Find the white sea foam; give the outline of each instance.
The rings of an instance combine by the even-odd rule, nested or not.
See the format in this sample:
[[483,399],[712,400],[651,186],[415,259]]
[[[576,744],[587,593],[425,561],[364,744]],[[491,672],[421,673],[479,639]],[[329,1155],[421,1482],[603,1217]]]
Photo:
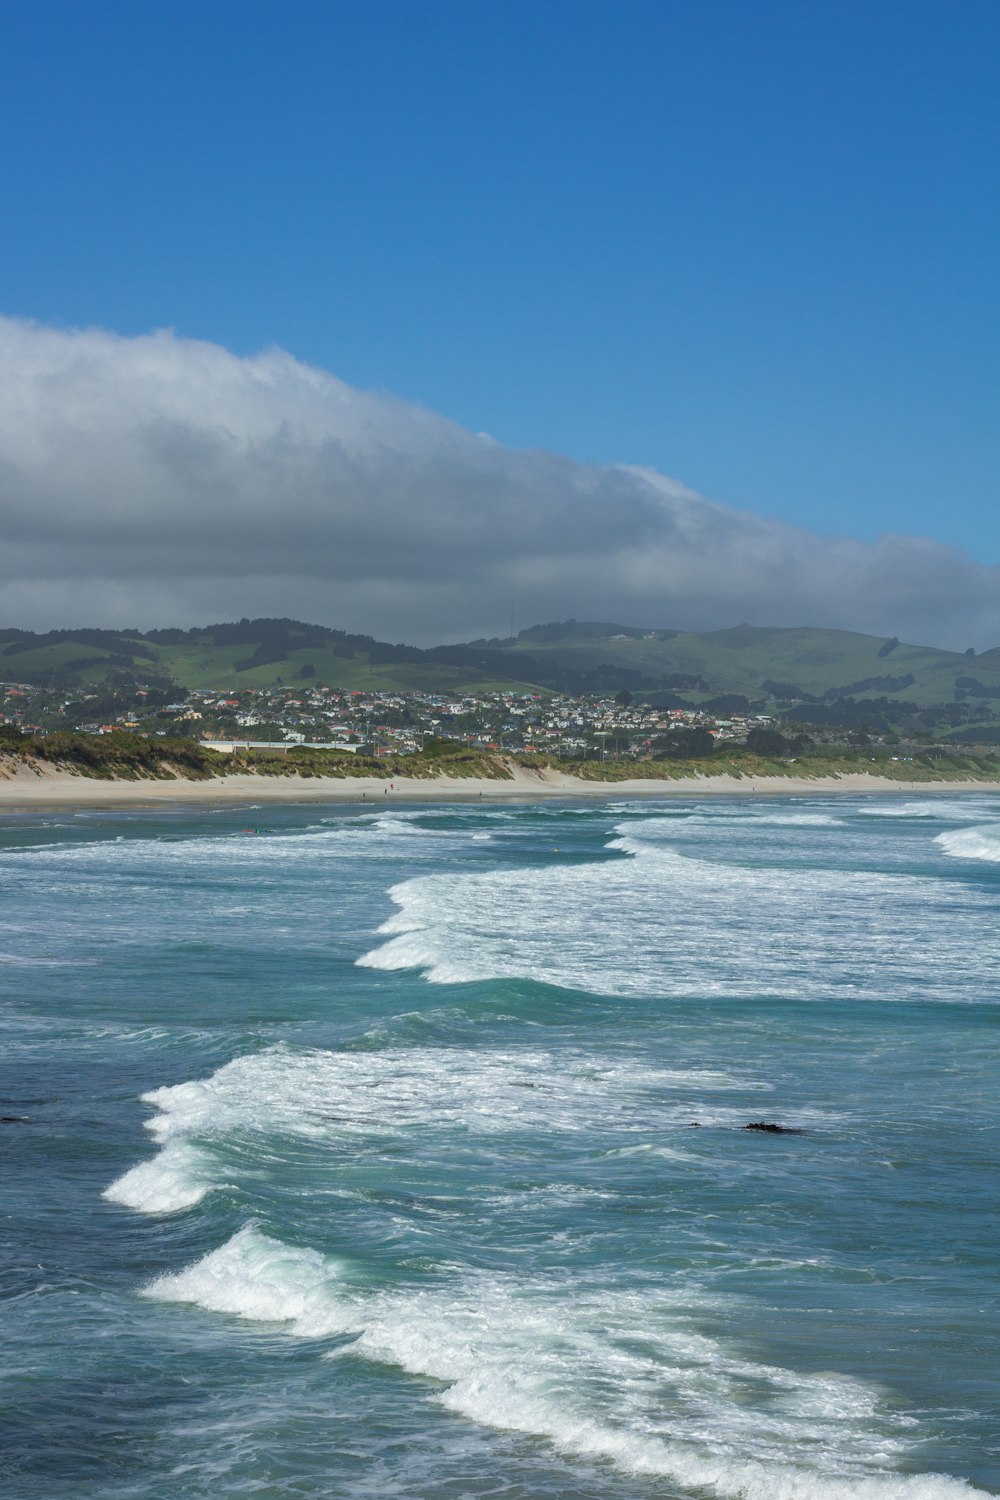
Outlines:
[[[394,812],[379,815],[374,818],[372,825],[378,832],[409,837],[429,831],[418,825],[416,814],[398,813]],[[352,831],[349,827],[345,830],[344,825],[335,825],[335,832]]]
[[738,808],[724,803],[720,808],[697,810],[682,818],[670,815],[631,819],[616,826],[614,832],[656,848],[704,839],[705,834],[714,835],[714,844],[735,840],[752,839],[757,830],[788,830],[841,828],[845,826],[844,820],[826,812],[803,810],[776,810],[751,806]]
[[88,967],[94,964],[96,960],[59,958],[44,956],[27,956],[9,952],[0,952],[0,964],[12,967],[40,967],[51,968]]
[[356,1143],[359,1137],[411,1136],[418,1131],[452,1128],[471,1138],[523,1132],[533,1135],[608,1132],[633,1140],[637,1133],[672,1131],[687,1124],[695,1108],[703,1124],[738,1125],[746,1113],[714,1102],[718,1092],[768,1088],[714,1069],[665,1069],[584,1053],[551,1053],[538,1049],[397,1048],[370,1052],[298,1052],[281,1046],[230,1062],[209,1078],[156,1089],[142,1097],[157,1110],[145,1125],[163,1148],[158,1156],[131,1169],[106,1190],[107,1198],[146,1213],[170,1212],[192,1206],[216,1185],[221,1169],[212,1164],[212,1144],[233,1133],[255,1132]]
[[0,866],[69,868],[92,867],[104,870],[187,867],[240,870],[249,865],[270,866],[371,855],[378,858],[394,847],[411,855],[420,840],[430,849],[449,844],[456,847],[468,841],[468,830],[427,828],[416,821],[419,814],[381,810],[375,814],[328,820],[301,831],[259,831],[249,828],[237,833],[197,837],[127,838],[80,843],[38,846],[28,849],[0,849]]
[[927,798],[903,802],[863,803],[854,807],[855,814],[865,817],[892,818],[917,818],[958,822],[977,821],[987,814],[991,805],[986,799],[977,797],[951,800]]
[[106,1188],[102,1196],[107,1200],[147,1214],[172,1213],[195,1206],[213,1186],[204,1154],[184,1140],[170,1144],[153,1158],[135,1166]]
[[187,1302],[254,1321],[284,1322],[292,1334],[310,1338],[355,1334],[354,1342],[336,1352],[389,1365],[442,1382],[441,1404],[483,1425],[541,1436],[570,1454],[611,1461],[624,1470],[664,1478],[727,1500],[968,1500],[983,1493],[947,1476],[900,1474],[897,1467],[919,1434],[913,1421],[889,1410],[874,1388],[836,1373],[803,1374],[740,1357],[698,1327],[714,1304],[660,1285],[617,1290],[584,1281],[463,1274],[423,1288],[380,1289],[351,1284],[349,1269],[307,1248],[286,1247],[250,1225],[195,1265],[151,1283],[145,1295],[160,1301]]
[[935,841],[951,858],[977,860],[992,863],[1000,863],[1000,824],[991,824],[978,827],[944,832],[936,836]]
[[638,820],[645,828],[676,836],[679,821],[687,828],[716,826],[726,828],[734,824],[756,827],[844,827],[843,819],[826,812],[799,810],[780,811],[754,806],[742,806],[723,803],[717,808],[696,809],[681,819],[675,815]]
[[540,1049],[504,1050],[420,1047],[368,1052],[298,1052],[281,1046],[230,1062],[209,1078],[153,1090],[142,1097],[158,1111],[145,1126],[164,1148],[160,1156],[133,1169],[106,1191],[109,1197],[144,1211],[159,1212],[196,1202],[212,1185],[204,1150],[185,1143],[196,1140],[204,1147],[230,1132],[251,1130],[310,1137],[388,1135],[451,1126],[476,1136],[518,1131],[568,1133],[601,1129],[624,1132],[675,1127],[687,1122],[695,1097],[704,1123],[731,1123],[736,1113],[701,1101],[719,1091],[765,1087],[714,1069],[663,1069],[584,1053],[553,1054]]
[[755,824],[771,826],[836,827],[844,826],[843,820],[826,813],[793,812],[785,813],[765,813],[754,810],[750,816]]
[[287,1247],[247,1225],[228,1242],[179,1274],[162,1276],[147,1287],[144,1294],[157,1300],[194,1303],[210,1311],[234,1314],[248,1320],[292,1322],[302,1334],[332,1332],[338,1327],[337,1272],[335,1265],[312,1249]]
[[982,915],[993,908],[986,894],[947,886],[938,879],[847,870],[763,868],[685,857],[664,840],[663,819],[623,823],[609,847],[633,858],[469,874],[435,874],[403,882],[389,892],[398,910],[379,930],[387,941],[358,959],[360,966],[384,970],[423,969],[431,983],[453,983],[517,977],[574,989],[610,994],[824,997],[832,993],[876,999],[927,996],[964,1001],[970,952],[985,981],[1000,976],[998,958],[981,944]]

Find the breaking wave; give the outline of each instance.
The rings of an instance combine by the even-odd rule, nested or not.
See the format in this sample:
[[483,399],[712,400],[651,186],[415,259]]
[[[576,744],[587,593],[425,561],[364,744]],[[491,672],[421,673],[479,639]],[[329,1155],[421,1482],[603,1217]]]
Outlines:
[[992,863],[1000,863],[1000,823],[980,827],[944,832],[936,836],[935,842],[952,858],[976,860]]
[[399,1137],[446,1126],[474,1139],[512,1134],[605,1132],[617,1137],[687,1125],[695,1096],[703,1123],[736,1124],[744,1114],[704,1100],[706,1095],[766,1087],[715,1069],[666,1069],[586,1053],[556,1055],[539,1049],[503,1050],[422,1047],[350,1052],[301,1052],[278,1047],[230,1062],[208,1078],[157,1089],[142,1096],[156,1111],[145,1126],[161,1147],[160,1154],[132,1168],[105,1190],[105,1198],[144,1213],[171,1213],[194,1205],[223,1180],[224,1168],[213,1161],[212,1146],[234,1131],[353,1143],[368,1137]]
[[627,1472],[661,1477],[728,1500],[967,1500],[984,1493],[948,1476],[892,1472],[918,1438],[914,1419],[889,1410],[873,1387],[836,1373],[803,1374],[741,1357],[698,1330],[699,1317],[709,1311],[708,1299],[656,1286],[614,1289],[579,1278],[506,1277],[484,1272],[453,1275],[434,1286],[371,1288],[352,1278],[352,1268],[306,1247],[285,1246],[251,1225],[186,1270],[154,1280],[144,1294],[254,1321],[284,1322],[291,1334],[312,1339],[351,1339],[332,1354],[377,1362],[441,1382],[440,1404],[480,1424],[540,1436],[568,1454],[609,1461]]
[[378,929],[386,941],[358,959],[359,966],[382,970],[422,969],[431,983],[456,983],[518,977],[600,994],[815,998],[833,994],[868,999],[933,998],[966,1001],[970,953],[984,977],[1000,972],[997,958],[980,941],[985,896],[948,887],[930,877],[847,870],[753,867],[683,856],[662,839],[669,819],[620,824],[608,849],[633,857],[464,874],[433,874],[403,882],[389,891],[398,911]]

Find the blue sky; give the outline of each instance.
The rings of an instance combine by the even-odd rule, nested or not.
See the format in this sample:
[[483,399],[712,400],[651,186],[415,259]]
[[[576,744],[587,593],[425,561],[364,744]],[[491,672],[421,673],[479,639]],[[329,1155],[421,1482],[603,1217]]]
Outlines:
[[825,534],[871,539],[893,531],[960,545],[986,565],[1000,561],[997,471],[998,7],[994,0],[950,4],[696,0],[539,1],[172,0],[171,4],[34,0],[0,17],[1,313],[57,326],[97,326],[130,336],[163,326],[248,356],[275,344],[357,387],[394,392],[514,448],[544,448],[586,462],[650,465],[717,501]]

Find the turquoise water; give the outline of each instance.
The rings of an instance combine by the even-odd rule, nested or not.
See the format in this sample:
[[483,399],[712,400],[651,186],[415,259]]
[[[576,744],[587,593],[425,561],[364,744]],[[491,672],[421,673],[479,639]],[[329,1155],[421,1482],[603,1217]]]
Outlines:
[[[996,1387],[1000,800],[947,797],[435,806],[386,810],[316,807],[8,816],[0,832],[1,1113],[20,1120],[2,1125],[3,1405],[0,1421],[0,1483],[11,1500],[260,1496],[539,1500],[934,1500],[1000,1489]],[[802,1131],[770,1136],[741,1128],[762,1119]]]

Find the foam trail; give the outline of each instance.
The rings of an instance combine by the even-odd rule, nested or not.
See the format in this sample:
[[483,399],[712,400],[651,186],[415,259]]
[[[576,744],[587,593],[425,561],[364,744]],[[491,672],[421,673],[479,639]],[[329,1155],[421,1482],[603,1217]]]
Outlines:
[[986,1494],[951,1476],[899,1473],[914,1423],[885,1411],[875,1390],[835,1373],[807,1375],[737,1357],[691,1327],[692,1304],[650,1287],[631,1293],[567,1282],[517,1281],[481,1273],[428,1289],[372,1290],[351,1284],[344,1267],[309,1248],[287,1247],[250,1225],[187,1270],[155,1280],[144,1294],[161,1301],[186,1302],[255,1321],[285,1321],[294,1335],[314,1338],[356,1334],[346,1353],[442,1381],[441,1404],[485,1426],[531,1433],[574,1455],[609,1460],[627,1472],[658,1476],[727,1500],[970,1500]]
[[[843,827],[844,820],[826,812],[793,811],[784,812],[764,811],[754,807],[739,807],[724,805],[719,808],[685,810],[686,816],[679,816],[675,813],[667,817],[647,818],[641,820],[643,826],[651,829],[661,824],[664,831],[676,833],[678,823],[682,822],[685,827],[717,827],[729,830],[734,823],[752,827]],[[637,819],[630,826],[635,826]]]
[[842,827],[844,821],[829,814],[817,813],[761,813],[755,812],[751,815],[754,825],[779,826],[827,827]]
[[372,817],[332,819],[299,831],[272,831],[266,836],[224,833],[185,838],[119,838],[85,843],[49,844],[17,849],[0,849],[0,868],[39,869],[54,867],[62,871],[83,867],[100,872],[139,868],[167,873],[178,867],[216,872],[234,869],[294,866],[310,863],[321,866],[331,860],[364,857],[382,858],[391,851],[411,855],[417,846],[432,851],[459,847],[469,839],[467,831],[430,829],[414,821],[421,814],[381,811]]
[[233,1060],[208,1078],[153,1090],[142,1097],[158,1111],[144,1126],[162,1146],[159,1155],[131,1169],[104,1191],[107,1199],[146,1213],[167,1213],[190,1207],[218,1185],[210,1160],[211,1143],[234,1131],[352,1142],[360,1137],[392,1135],[429,1126],[454,1128],[475,1139],[517,1133],[572,1135],[590,1130],[620,1133],[677,1128],[689,1120],[694,1095],[702,1122],[734,1124],[735,1112],[710,1101],[715,1092],[770,1087],[720,1070],[663,1068],[589,1053],[555,1055],[541,1049],[394,1048],[376,1052],[298,1052],[281,1046]]

